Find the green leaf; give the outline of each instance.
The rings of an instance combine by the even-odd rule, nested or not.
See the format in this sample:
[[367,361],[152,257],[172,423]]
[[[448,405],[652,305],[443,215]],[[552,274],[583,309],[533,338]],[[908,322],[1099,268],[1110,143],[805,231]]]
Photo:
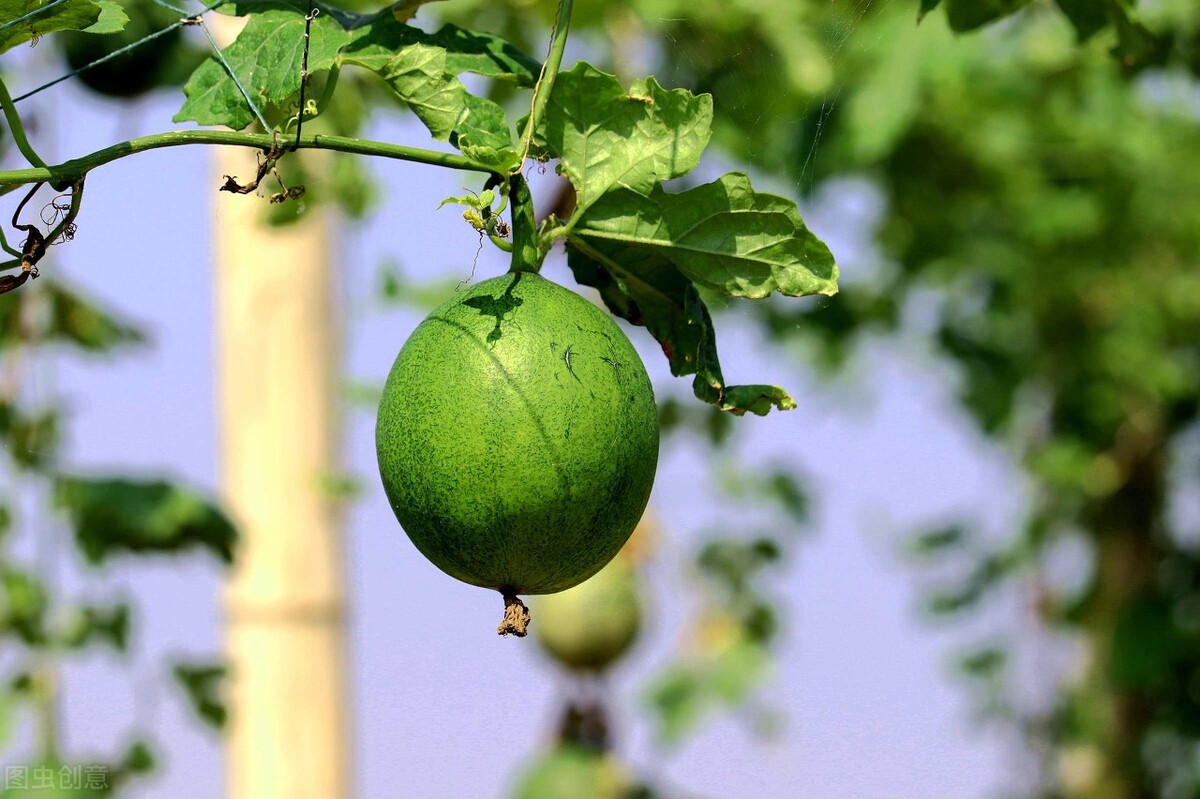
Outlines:
[[725,386],[717,357],[715,338],[710,316],[693,284],[668,262],[648,260],[632,271],[579,241],[568,249],[568,262],[578,282],[598,289],[607,307],[615,314],[636,325],[644,326],[659,341],[675,375],[697,374],[692,386],[696,396],[736,415],[744,415],[748,410],[762,416],[774,405],[782,410],[794,408],[795,404],[783,390],[772,386]]
[[1079,42],[1084,42],[1106,26],[1110,22],[1109,11],[1110,2],[1101,2],[1097,0],[1054,0],[1060,10],[1068,19],[1074,28]]
[[0,403],[0,438],[14,464],[19,468],[33,471],[44,469],[53,459],[59,443],[59,415],[54,408],[31,412],[11,403]]
[[838,271],[830,250],[807,229],[793,201],[774,195],[756,192],[745,174],[730,173],[713,182],[673,195],[656,186],[647,196],[625,189],[614,190],[597,202],[575,223],[572,233],[610,259],[633,267],[648,261],[667,261],[697,285],[732,296],[756,299],[777,292],[790,296],[836,293]]
[[492,101],[471,95],[456,74],[463,71],[489,71],[485,64],[464,53],[453,53],[441,44],[470,47],[474,41],[488,39],[456,28],[444,28],[434,37],[388,20],[361,30],[342,54],[341,62],[365,67],[379,74],[426,126],[435,139],[452,142],[467,155],[487,164],[513,169],[520,165],[520,157],[512,148],[512,133],[503,109]]
[[222,685],[229,671],[223,664],[213,664],[178,663],[173,666],[172,673],[175,679],[184,691],[190,705],[200,719],[217,729],[223,729],[227,719],[227,708],[221,695]]
[[837,268],[827,247],[808,230],[791,200],[755,192],[746,176],[733,172],[714,182],[672,195],[655,186],[646,197],[625,187],[613,190],[595,202],[574,223],[568,239],[570,264],[580,282],[598,288],[611,311],[635,324],[645,325],[662,345],[675,375],[697,374],[693,387],[698,397],[736,414],[766,414],[771,408],[792,409],[796,403],[780,388],[762,385],[726,386],[721,372],[711,318],[692,283],[733,296],[759,299],[777,291],[790,296],[836,293]]
[[1158,34],[1147,28],[1144,24],[1134,17],[1131,11],[1122,2],[1111,2],[1112,15],[1117,34],[1117,43],[1110,52],[1128,72],[1136,72],[1151,66],[1160,66],[1166,63],[1170,56],[1173,39],[1169,33]]
[[657,721],[659,738],[668,743],[678,742],[698,726],[710,704],[709,686],[693,669],[682,666],[676,666],[657,678],[649,687],[645,696],[645,700]]
[[[304,47],[305,15],[298,11],[270,10],[253,16],[234,42],[222,51],[230,66],[261,110],[280,110],[299,91]],[[192,75],[183,89],[187,99],[174,121],[194,121],[203,125],[224,125],[239,131],[256,120],[246,100],[215,56],[211,56]],[[331,68],[339,52],[350,40],[350,34],[331,16],[319,15],[312,21],[308,63],[310,74]]]
[[941,0],[920,0],[920,5],[917,20],[919,24],[927,14],[934,10],[940,4]]
[[36,645],[45,641],[45,619],[49,606],[45,587],[34,575],[11,566],[5,566],[0,571],[0,634],[11,633],[27,644]]
[[560,171],[566,174],[577,190],[579,210],[585,210],[611,189],[624,188],[646,195],[659,182],[686,174],[696,166],[711,136],[712,100],[708,95],[696,96],[683,89],[666,91],[652,77],[634,83],[626,93],[616,78],[583,62],[558,76],[538,131],[538,144],[546,149],[545,156],[561,158]]
[[109,556],[122,552],[178,552],[197,547],[208,549],[226,563],[232,563],[236,533],[231,523],[217,507],[190,490],[162,481],[137,481],[119,478],[88,478],[63,476],[56,483],[55,502],[69,514],[80,547],[89,561],[94,564],[103,563]]
[[75,609],[59,637],[63,645],[72,648],[82,648],[96,641],[104,642],[119,651],[126,651],[128,645],[131,609],[127,603],[119,603],[109,607],[93,606],[85,606]]
[[[68,0],[0,31],[0,52],[30,41],[36,42],[40,37],[53,32],[69,30],[84,30],[96,24],[101,17],[102,11],[101,5],[91,0]],[[50,7],[54,0],[0,0],[0,25],[12,22],[37,9]]]
[[101,9],[100,16],[94,24],[86,28],[84,32],[92,34],[110,34],[122,31],[129,22],[129,18],[124,8],[114,0],[94,0]]
[[435,139],[447,141],[459,122],[467,114],[465,86],[459,79],[446,74],[446,51],[441,48],[418,43],[401,50],[378,71],[381,76],[426,126]]
[[951,29],[957,32],[965,32],[977,29],[1014,13],[1029,3],[1031,0],[946,0],[947,16]]
[[455,76],[467,71],[493,79],[510,81],[522,86],[533,86],[541,70],[540,64],[498,36],[466,30],[454,25],[446,25],[433,34],[400,23],[389,15],[381,15],[350,26],[354,37],[344,50],[344,61],[378,72],[404,49],[418,44],[446,50],[445,72]]

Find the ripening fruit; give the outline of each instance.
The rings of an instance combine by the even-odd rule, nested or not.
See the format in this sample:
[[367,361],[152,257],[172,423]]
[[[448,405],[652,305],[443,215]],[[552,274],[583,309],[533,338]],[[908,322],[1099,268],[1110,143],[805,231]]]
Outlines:
[[637,637],[641,626],[642,613],[637,576],[633,568],[622,558],[616,558],[588,580],[563,592],[538,598],[532,607],[538,619],[533,628],[538,641],[555,660],[571,669],[594,672],[603,671],[627,652]]
[[380,403],[376,440],[382,482],[395,514],[415,546],[440,569],[465,582],[498,590],[506,596],[552,593],[575,586],[602,568],[628,539],[648,501],[656,469],[659,444],[657,415],[651,385],[639,356],[612,318],[578,295],[533,273],[510,273],[467,288],[433,311],[403,346],[388,377]]
[[611,755],[574,745],[561,745],[537,761],[524,775],[514,795],[516,799],[623,799],[632,795],[634,787],[633,781],[627,772]]

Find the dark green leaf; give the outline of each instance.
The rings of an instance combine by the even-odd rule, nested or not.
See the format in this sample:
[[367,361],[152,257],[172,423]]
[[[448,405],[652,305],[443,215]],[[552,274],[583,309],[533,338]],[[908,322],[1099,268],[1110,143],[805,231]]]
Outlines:
[[775,291],[791,295],[836,292],[837,268],[826,246],[807,229],[793,203],[780,197],[754,192],[747,177],[733,172],[715,182],[671,195],[656,185],[646,196],[627,188],[617,188],[593,203],[574,224],[569,240],[570,263],[580,283],[598,288],[611,311],[635,324],[645,325],[662,345],[675,375],[696,374],[694,389],[699,398],[735,413],[765,414],[773,407],[790,409],[796,405],[783,390],[770,385],[726,386],[720,369],[711,317],[691,282],[734,296],[761,298]]
[[941,554],[947,551],[959,549],[967,540],[967,530],[960,525],[954,524],[922,532],[915,537],[910,545],[911,552],[918,557],[927,558]]
[[[91,0],[66,0],[17,24],[0,30],[0,52],[30,41],[35,42],[43,36],[52,32],[70,30],[84,30],[96,24],[102,13],[101,5]],[[50,7],[54,0],[0,0],[0,25],[14,21],[37,9]]]
[[79,545],[90,562],[97,564],[120,552],[179,552],[196,547],[208,549],[226,563],[232,563],[236,533],[230,522],[216,506],[189,490],[164,481],[137,481],[119,478],[95,479],[62,476],[56,485],[55,500],[70,516]]
[[959,668],[965,675],[980,679],[990,679],[1005,666],[1008,659],[1007,652],[999,647],[989,646],[969,652],[959,660]]
[[748,582],[765,566],[778,561],[780,552],[777,544],[769,539],[762,538],[751,542],[720,540],[707,543],[701,550],[696,562],[702,572],[721,581],[732,594],[740,593],[746,590]]
[[20,468],[30,470],[44,469],[53,459],[59,443],[58,415],[55,409],[27,412],[15,405],[0,403],[0,440],[6,444],[6,449],[13,462]]
[[971,31],[1015,13],[1030,2],[1030,0],[946,0],[947,17],[951,28],[958,32]]
[[217,729],[223,728],[227,718],[227,709],[221,694],[223,682],[227,675],[227,667],[217,664],[176,663],[173,667],[172,674],[184,691],[189,703],[200,719]]
[[922,21],[927,14],[937,8],[941,1],[942,0],[920,0],[920,4],[918,14],[918,24]]
[[668,262],[649,260],[632,270],[594,250],[580,240],[568,249],[568,262],[579,283],[597,288],[609,310],[632,323],[644,326],[659,341],[675,375],[697,374],[692,389],[698,398],[738,415],[751,411],[757,414],[766,414],[773,402],[781,409],[795,408],[795,403],[783,390],[772,386],[725,386],[717,357],[715,337],[710,316],[693,284]]
[[575,224],[572,236],[580,237],[609,260],[631,265],[665,260],[698,285],[735,297],[763,298],[775,291],[790,296],[837,293],[838,269],[828,248],[806,227],[793,201],[774,195],[756,192],[745,174],[729,173],[716,181],[675,194],[656,187],[645,195],[628,189],[615,189],[593,204]]
[[1075,30],[1079,41],[1082,43],[1109,24],[1109,10],[1112,0],[1055,0],[1062,13],[1068,18]]
[[686,174],[696,166],[711,136],[712,100],[708,95],[695,96],[683,89],[665,90],[652,78],[635,82],[626,93],[616,78],[583,62],[558,76],[537,135],[549,156],[561,158],[561,169],[577,189],[579,210],[585,210],[609,190],[621,187],[646,195],[659,182]]
[[1122,2],[1111,2],[1112,14],[1117,33],[1117,44],[1110,52],[1128,72],[1136,72],[1151,66],[1160,66],[1166,63],[1170,55],[1173,38],[1169,33],[1158,34],[1148,29]]

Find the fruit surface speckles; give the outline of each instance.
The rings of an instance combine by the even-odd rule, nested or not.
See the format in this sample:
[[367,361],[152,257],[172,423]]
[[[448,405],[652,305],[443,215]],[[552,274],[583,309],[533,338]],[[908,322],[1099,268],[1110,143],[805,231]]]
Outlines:
[[611,318],[582,297],[533,273],[510,273],[463,290],[430,314],[405,343],[386,382],[380,404],[376,438],[381,477],[392,508],[412,542],[433,564],[462,581],[512,594],[552,593],[577,585],[603,567],[625,543],[646,506],[656,470],[659,442],[657,414],[650,382],[636,351]]

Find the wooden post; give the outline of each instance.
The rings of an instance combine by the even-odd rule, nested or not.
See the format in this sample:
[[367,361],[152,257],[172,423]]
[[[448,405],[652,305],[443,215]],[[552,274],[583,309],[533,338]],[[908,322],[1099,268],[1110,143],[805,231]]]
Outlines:
[[[343,561],[335,500],[321,489],[321,477],[337,469],[336,396],[338,334],[331,263],[329,213],[317,209],[296,225],[274,230],[260,223],[267,202],[257,196],[216,195],[214,222],[222,496],[242,531],[241,546],[225,595],[228,657],[231,669],[227,795],[233,799],[338,799],[348,796]],[[253,150],[218,148],[216,174],[252,178],[256,165]]]

